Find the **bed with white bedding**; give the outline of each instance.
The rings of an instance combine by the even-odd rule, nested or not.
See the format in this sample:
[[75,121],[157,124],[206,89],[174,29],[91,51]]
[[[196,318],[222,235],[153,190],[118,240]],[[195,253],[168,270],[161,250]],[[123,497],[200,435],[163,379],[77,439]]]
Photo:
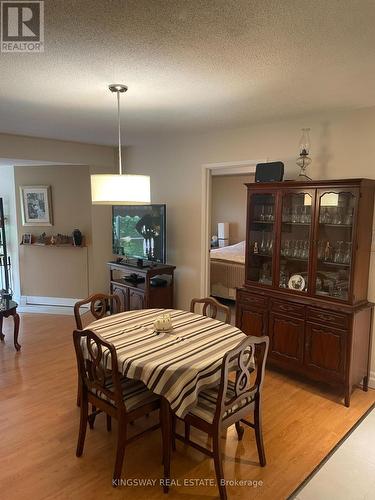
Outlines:
[[237,244],[215,249],[211,249],[210,256],[210,269],[211,295],[214,296],[234,300],[236,296],[236,288],[243,286],[245,279],[245,240]]

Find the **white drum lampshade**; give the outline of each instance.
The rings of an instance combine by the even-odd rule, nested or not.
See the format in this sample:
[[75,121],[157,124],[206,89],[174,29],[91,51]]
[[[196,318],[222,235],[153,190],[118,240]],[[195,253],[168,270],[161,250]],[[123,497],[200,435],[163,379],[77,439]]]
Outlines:
[[113,84],[109,86],[109,90],[117,95],[118,140],[118,150],[119,174],[99,174],[91,175],[91,192],[92,204],[97,205],[122,205],[145,204],[150,203],[150,177],[145,175],[123,174],[122,165],[121,131],[120,108],[120,95],[128,90],[127,86],[123,84]]
[[106,205],[110,204],[119,205],[126,205],[145,204],[150,203],[150,177],[145,175],[117,174],[118,175],[101,174],[91,175],[91,188],[92,204],[97,205]]

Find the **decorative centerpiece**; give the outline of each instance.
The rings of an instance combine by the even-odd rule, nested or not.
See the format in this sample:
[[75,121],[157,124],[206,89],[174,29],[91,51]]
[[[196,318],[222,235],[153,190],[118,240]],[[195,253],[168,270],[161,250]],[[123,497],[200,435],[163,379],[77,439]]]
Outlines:
[[159,333],[165,333],[170,332],[173,330],[172,319],[171,321],[171,316],[168,312],[157,317],[154,323],[154,327],[156,332]]

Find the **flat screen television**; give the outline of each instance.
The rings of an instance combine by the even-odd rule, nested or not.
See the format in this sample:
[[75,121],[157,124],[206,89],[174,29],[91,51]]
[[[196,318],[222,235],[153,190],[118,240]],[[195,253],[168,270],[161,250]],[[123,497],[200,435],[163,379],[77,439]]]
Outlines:
[[113,252],[115,255],[122,256],[132,259],[141,259],[152,262],[161,263],[166,263],[166,204],[153,204],[151,205],[129,205],[113,206],[113,216],[112,220],[113,238]]

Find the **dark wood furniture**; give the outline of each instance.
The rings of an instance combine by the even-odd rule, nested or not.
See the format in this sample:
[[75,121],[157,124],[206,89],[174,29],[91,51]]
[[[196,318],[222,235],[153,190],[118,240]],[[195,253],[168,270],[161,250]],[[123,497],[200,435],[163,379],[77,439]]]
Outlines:
[[246,275],[244,287],[237,290],[236,325],[248,335],[270,335],[269,364],[337,387],[344,396],[346,406],[350,406],[350,398],[353,388],[363,382],[363,389],[367,391],[370,365],[372,304],[367,302],[375,181],[363,179],[348,179],[335,181],[292,182],[247,184],[248,193],[246,256]]
[[14,346],[17,351],[21,350],[21,346],[18,342],[19,327],[20,323],[20,318],[17,311],[18,304],[11,300],[4,300],[0,302],[0,341],[3,342],[5,337],[3,333],[3,319],[12,316],[14,323]]
[[90,303],[90,312],[94,319],[100,319],[107,315],[114,314],[120,312],[121,308],[121,304],[120,299],[118,295],[110,295],[99,293],[97,294],[92,294],[87,298],[82,300],[75,303],[74,308],[74,314],[75,318],[76,326],[78,330],[82,330],[83,326],[81,312],[81,308],[86,305]]
[[[90,313],[94,319],[100,319],[108,315],[120,312],[121,308],[121,303],[119,297],[116,295],[110,295],[99,293],[90,295],[89,297],[75,303],[74,308],[74,314],[77,330],[83,330],[83,323],[81,313],[81,308],[90,303]],[[77,404],[80,407],[81,397],[80,379],[78,375]]]
[[[173,430],[172,445],[175,450],[175,438],[176,438],[206,454],[214,459],[215,471],[221,500],[227,499],[226,489],[222,482],[224,478],[223,473],[220,442],[222,431],[235,423],[238,439],[242,439],[244,431],[241,422],[254,429],[260,464],[264,468],[266,461],[262,433],[262,424],[261,399],[265,368],[269,342],[268,337],[252,337],[248,336],[236,347],[226,353],[223,359],[221,370],[221,378],[219,386],[201,391],[197,404],[185,417],[185,437],[176,433],[176,417],[173,417]],[[190,429],[191,425],[212,436],[212,451],[190,440]],[[249,422],[244,418],[253,412],[254,422]],[[229,377],[230,372],[235,377],[233,382]],[[253,366],[254,358],[255,371]]]
[[[96,414],[101,411],[107,413],[107,429],[111,430],[111,417],[118,419],[118,430],[117,447],[112,486],[117,486],[121,476],[126,445],[146,432],[160,428],[159,424],[155,425],[128,439],[127,434],[127,424],[155,410],[160,409],[160,398],[146,388],[144,384],[138,381],[121,378],[118,368],[118,362],[115,347],[90,330],[76,331],[72,332],[77,359],[78,371],[81,383],[80,425],[76,453],[77,458],[82,455],[84,446],[87,424],[93,429]],[[111,370],[106,369],[104,362],[105,356],[109,356]],[[89,416],[88,409],[89,402],[96,409]]]
[[190,307],[190,312],[195,313],[195,305],[199,304],[203,304],[202,313],[205,317],[206,316],[210,317],[216,320],[218,313],[222,313],[225,319],[225,323],[230,324],[231,314],[230,308],[222,304],[215,299],[211,297],[207,297],[199,299],[196,298],[192,299]]
[[[142,268],[114,262],[109,262],[108,264],[110,271],[110,288],[111,294],[118,295],[121,302],[121,311],[152,308],[163,308],[168,309],[173,307],[174,274],[175,266],[159,264],[149,267]],[[143,282],[132,282],[127,279],[131,274],[135,274]]]

